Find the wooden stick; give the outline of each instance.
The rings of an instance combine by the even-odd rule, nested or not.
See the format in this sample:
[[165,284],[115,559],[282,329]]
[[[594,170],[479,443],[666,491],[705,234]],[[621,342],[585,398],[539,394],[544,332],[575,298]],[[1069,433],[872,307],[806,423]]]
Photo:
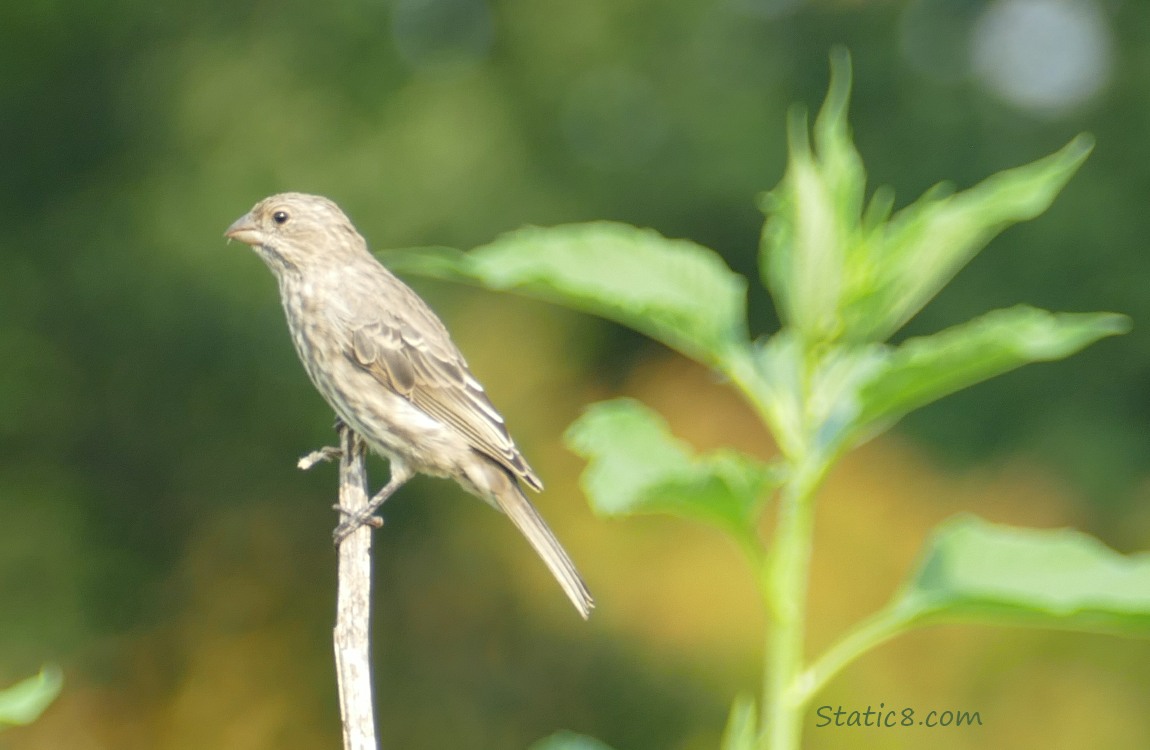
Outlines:
[[[337,610],[333,637],[344,745],[345,750],[378,750],[373,710],[370,650],[371,557],[370,553],[372,528],[365,524],[351,533],[339,544]],[[351,429],[340,423],[338,429],[340,438],[339,507],[348,512],[358,513],[368,506],[368,499],[364,444]],[[333,459],[337,454],[336,449],[324,448],[300,460],[300,468],[309,468],[319,461]]]

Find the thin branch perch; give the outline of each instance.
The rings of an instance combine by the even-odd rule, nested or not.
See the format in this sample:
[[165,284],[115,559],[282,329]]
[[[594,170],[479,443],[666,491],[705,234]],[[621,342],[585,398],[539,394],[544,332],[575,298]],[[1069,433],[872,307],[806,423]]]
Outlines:
[[[337,613],[333,636],[344,744],[345,750],[378,750],[373,709],[369,637],[371,590],[371,526],[363,525],[346,536],[339,545]],[[316,451],[300,460],[299,467],[306,470],[319,462],[340,458],[338,507],[345,513],[343,520],[347,520],[349,514],[359,514],[369,505],[365,461],[366,446],[351,429],[340,423],[337,428],[340,436],[340,449],[326,448]]]

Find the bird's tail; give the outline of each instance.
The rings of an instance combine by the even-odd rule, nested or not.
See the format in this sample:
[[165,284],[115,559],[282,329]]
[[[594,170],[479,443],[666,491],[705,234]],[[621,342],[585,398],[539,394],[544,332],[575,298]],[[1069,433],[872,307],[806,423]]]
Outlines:
[[594,602],[583,580],[566,552],[538,512],[526,497],[516,481],[508,475],[506,484],[495,493],[496,503],[523,535],[541,558],[583,618],[587,619],[594,606]]

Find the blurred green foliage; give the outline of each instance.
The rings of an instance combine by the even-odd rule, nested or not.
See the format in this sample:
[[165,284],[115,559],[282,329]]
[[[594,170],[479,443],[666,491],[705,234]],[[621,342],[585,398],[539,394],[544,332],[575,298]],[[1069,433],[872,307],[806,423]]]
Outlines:
[[[780,455],[770,465],[726,446],[700,460],[686,443],[675,439],[662,415],[632,398],[595,402],[566,432],[568,447],[589,461],[581,482],[592,507],[603,517],[656,513],[715,522],[743,552],[759,585],[767,620],[762,718],[756,723],[745,694],[736,698],[721,742],[725,750],[799,749],[810,702],[843,667],[876,646],[925,622],[1031,623],[1103,632],[1150,634],[1150,557],[1124,558],[1083,533],[995,526],[973,516],[950,519],[935,531],[915,574],[885,609],[868,617],[808,667],[804,662],[815,507],[832,466],[916,408],[1028,363],[1061,359],[1100,339],[1129,331],[1130,319],[1115,313],[1054,314],[1021,304],[892,347],[885,343],[994,238],[1013,223],[1041,215],[1092,150],[1091,139],[1081,135],[1053,156],[994,175],[960,194],[938,186],[894,215],[889,190],[880,187],[866,203],[866,173],[849,128],[850,58],[844,48],[832,51],[830,89],[810,134],[804,106],[789,112],[787,175],[761,202],[766,214],[761,246],[762,282],[770,289],[784,326],[770,337],[747,341],[743,310],[747,286],[708,248],[622,225],[597,222],[513,232],[468,253],[437,248],[388,252],[392,267],[545,299],[628,325],[709,368],[736,388],[770,433]],[[778,507],[769,538],[761,515],[769,499]]]
[[[980,386],[908,418],[905,428],[955,465],[1021,452],[1035,456],[1096,501],[1074,509],[1082,524],[1122,549],[1145,547],[1145,525],[1128,521],[1145,500],[1144,468],[1150,447],[1149,348],[1140,327],[1148,309],[1145,194],[1150,178],[1147,29],[1150,5],[1105,5],[1114,63],[1104,90],[1076,108],[1050,115],[1014,109],[961,69],[947,73],[988,1],[587,0],[417,0],[239,4],[208,0],[184,4],[39,0],[0,6],[0,613],[0,682],[11,683],[47,661],[61,661],[90,690],[65,695],[34,727],[6,732],[5,743],[29,743],[63,710],[78,724],[105,717],[101,735],[118,748],[218,746],[213,727],[235,727],[230,747],[316,747],[336,741],[329,647],[332,554],[326,543],[335,476],[294,472],[294,458],[330,439],[330,416],[295,362],[267,272],[241,246],[223,244],[221,231],[260,196],[288,189],[325,193],[341,203],[376,248],[422,245],[476,246],[520,226],[609,218],[715,247],[740,274],[753,274],[760,215],[750,196],[775,183],[784,170],[786,105],[822,98],[829,46],[843,42],[855,56],[852,126],[875,183],[893,185],[898,206],[947,174],[963,189],[989,173],[1048,154],[1080,130],[1095,134],[1097,149],[1043,221],[1009,230],[916,318],[906,335],[933,331],[1018,300],[1058,310],[1112,309],[1132,316],[1135,332],[1071,360]],[[692,688],[691,672],[727,684],[707,656],[673,652],[559,621],[549,628],[509,589],[524,559],[480,507],[436,500],[455,491],[428,481],[392,507],[379,547],[379,646],[382,737],[392,746],[510,748],[566,726],[631,750],[671,747],[701,722],[721,732],[728,702]],[[620,330],[433,284],[424,284],[535,463],[568,471],[557,437],[591,390],[619,382],[659,350]],[[230,667],[239,660],[253,686],[276,686],[256,712]],[[777,327],[764,294],[751,294],[753,333]],[[945,18],[941,41],[907,37],[925,19]],[[544,513],[578,523],[580,510],[561,509],[543,496]],[[580,561],[596,553],[589,538],[572,550]],[[921,47],[940,55],[923,67]]]
[[12,725],[28,724],[36,720],[43,711],[58,696],[63,684],[63,676],[58,668],[46,667],[34,676],[23,680],[16,684],[0,689],[0,732]]

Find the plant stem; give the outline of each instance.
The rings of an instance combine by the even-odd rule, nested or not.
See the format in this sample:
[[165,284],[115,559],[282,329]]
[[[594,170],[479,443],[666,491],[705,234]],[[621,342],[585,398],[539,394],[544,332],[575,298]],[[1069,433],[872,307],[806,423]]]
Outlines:
[[868,618],[819,657],[803,674],[796,691],[801,700],[808,700],[815,694],[841,670],[863,654],[911,627],[916,620],[924,614],[924,608],[901,605],[887,607]]
[[799,696],[794,689],[802,673],[807,594],[813,529],[813,495],[825,471],[825,463],[809,460],[798,466],[779,497],[779,517],[772,550],[764,571],[763,594],[766,601],[769,623],[765,653],[764,697],[760,743],[763,750],[794,750],[800,746],[801,721],[807,696]]

